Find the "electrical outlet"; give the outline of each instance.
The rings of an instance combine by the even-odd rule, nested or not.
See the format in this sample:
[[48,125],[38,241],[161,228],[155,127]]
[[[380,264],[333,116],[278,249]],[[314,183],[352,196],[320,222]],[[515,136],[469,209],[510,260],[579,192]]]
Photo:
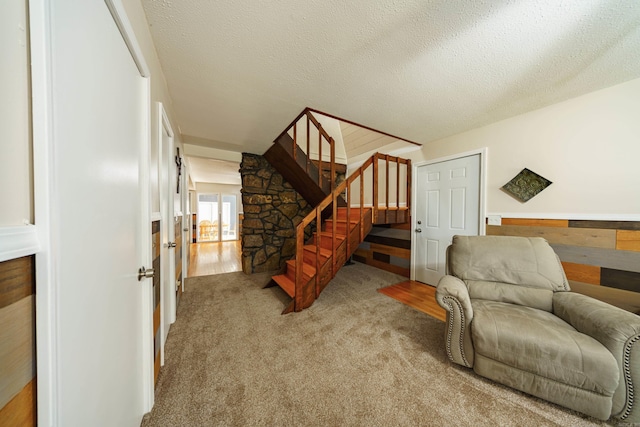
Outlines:
[[488,221],[488,225],[493,225],[500,226],[501,224],[501,216],[499,215],[488,215],[487,217]]

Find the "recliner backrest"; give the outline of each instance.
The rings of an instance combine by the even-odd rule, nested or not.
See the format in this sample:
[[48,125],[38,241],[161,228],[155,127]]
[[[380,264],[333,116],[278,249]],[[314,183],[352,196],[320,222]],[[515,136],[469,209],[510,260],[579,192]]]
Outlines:
[[454,236],[452,245],[449,249],[447,262],[449,273],[464,281],[467,286],[471,298],[488,299],[530,306],[550,311],[553,292],[570,290],[563,268],[556,254],[545,239],[534,237],[488,236]]

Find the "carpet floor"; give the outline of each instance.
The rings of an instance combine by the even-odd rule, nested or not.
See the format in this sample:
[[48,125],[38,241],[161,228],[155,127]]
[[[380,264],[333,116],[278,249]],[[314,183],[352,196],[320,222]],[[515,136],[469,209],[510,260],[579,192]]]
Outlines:
[[160,426],[602,426],[611,425],[549,403],[481,378],[472,371],[449,362],[445,355],[443,323],[377,292],[379,288],[403,281],[403,277],[357,263],[342,269],[310,309],[284,316],[280,314],[288,298],[278,287],[261,289],[271,279],[268,274],[246,275],[240,272],[186,279],[185,290],[178,309],[177,320],[171,327],[166,346],[166,363],[159,375],[154,409],[143,418],[143,427]]

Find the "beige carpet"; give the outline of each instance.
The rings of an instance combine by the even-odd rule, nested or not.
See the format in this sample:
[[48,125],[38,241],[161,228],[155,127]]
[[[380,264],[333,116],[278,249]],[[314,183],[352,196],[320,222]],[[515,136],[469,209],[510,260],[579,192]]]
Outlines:
[[269,279],[269,275],[233,273],[187,279],[176,322],[171,328],[166,348],[166,363],[160,373],[154,410],[143,419],[143,426],[517,426],[594,426],[607,424],[526,395],[476,376],[472,371],[447,362],[443,344],[444,324],[377,292],[377,288],[400,282],[405,278],[358,263],[343,268],[312,307],[300,313],[280,315],[287,297],[279,288],[261,289]]

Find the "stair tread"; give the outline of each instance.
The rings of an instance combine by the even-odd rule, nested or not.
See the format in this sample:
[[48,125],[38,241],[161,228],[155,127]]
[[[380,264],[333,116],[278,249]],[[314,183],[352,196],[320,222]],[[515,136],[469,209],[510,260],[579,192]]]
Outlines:
[[[328,231],[320,231],[322,232],[317,232],[314,234],[319,234],[323,236],[323,238],[330,238],[332,235],[332,233]],[[347,235],[336,233],[335,238],[336,236],[336,240],[345,240]]]
[[271,277],[289,296],[293,298],[295,293],[295,283],[291,280],[284,274],[278,275]]
[[[320,247],[320,252],[321,256],[327,257],[327,258],[331,256],[332,254],[331,250],[324,248]],[[310,244],[312,245],[304,245],[304,250],[307,250],[311,252],[316,253],[317,248],[315,244]]]
[[[351,218],[349,222],[352,224],[356,224],[359,223],[359,219],[357,219]],[[341,223],[345,223],[348,221],[345,219],[336,219],[335,221]],[[330,218],[326,220],[327,222],[332,221],[334,221],[332,218]]]
[[[302,264],[303,268],[303,274],[304,276],[308,276],[308,279],[310,279],[315,275],[316,271],[315,267],[307,263],[303,262]],[[294,269],[295,269],[295,259],[292,259],[285,262],[289,265]]]

